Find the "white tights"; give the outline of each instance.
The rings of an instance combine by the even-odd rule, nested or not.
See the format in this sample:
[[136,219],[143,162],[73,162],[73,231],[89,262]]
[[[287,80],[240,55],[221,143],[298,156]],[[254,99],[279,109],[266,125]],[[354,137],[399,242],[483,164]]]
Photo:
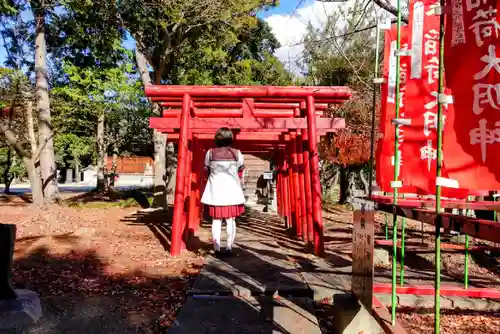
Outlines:
[[[226,221],[226,225],[227,239],[226,249],[231,250],[235,239],[236,232],[236,228],[235,217],[223,219]],[[222,219],[213,219],[212,226],[212,235],[214,242],[214,246],[216,251],[220,251],[221,237],[221,233]]]

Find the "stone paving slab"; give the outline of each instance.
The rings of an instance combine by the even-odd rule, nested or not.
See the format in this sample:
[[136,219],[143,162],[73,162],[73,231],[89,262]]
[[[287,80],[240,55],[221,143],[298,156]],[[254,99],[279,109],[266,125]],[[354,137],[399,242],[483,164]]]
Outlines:
[[65,297],[56,297],[58,298],[42,299],[43,316],[37,324],[29,326],[16,328],[5,331],[0,331],[0,333],[17,334],[78,334],[101,333],[132,334],[137,332],[137,327],[141,324],[148,323],[154,319],[139,315],[126,314],[117,303],[116,299],[108,297],[93,297],[77,299],[72,299]]
[[286,296],[290,295],[304,297],[313,294],[299,272],[295,264],[279,251],[279,247],[276,243],[275,248],[257,243],[238,242],[238,246],[233,250],[233,254],[229,257],[217,258],[209,256],[190,293],[195,294],[213,294],[246,296],[278,293]]
[[284,299],[278,300],[268,297],[245,299],[232,297],[218,298],[211,296],[206,298],[189,297],[187,301],[168,332],[170,334],[217,334],[221,333],[228,334],[291,334],[321,334],[310,299]]

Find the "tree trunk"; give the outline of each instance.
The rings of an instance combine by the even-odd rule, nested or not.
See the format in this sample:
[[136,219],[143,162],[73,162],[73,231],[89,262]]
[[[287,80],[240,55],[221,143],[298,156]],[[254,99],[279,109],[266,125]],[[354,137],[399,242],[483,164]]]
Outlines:
[[7,155],[7,159],[6,163],[4,167],[4,172],[2,177],[3,179],[3,183],[5,184],[4,193],[8,194],[10,191],[10,186],[13,178],[11,177],[10,172],[11,167],[13,163],[12,158],[12,149],[8,147]]
[[339,204],[344,204],[346,203],[348,199],[349,185],[349,179],[348,174],[349,176],[349,168],[342,165],[340,165],[340,189],[339,200]]
[[36,18],[35,39],[35,61],[36,83],[36,89],[37,105],[39,117],[39,129],[40,159],[40,164],[43,183],[43,189],[46,202],[53,202],[59,199],[59,194],[57,180],[57,174],[53,143],[53,131],[51,121],[50,103],[48,89],[45,37],[45,28],[44,9],[40,10],[34,10],[34,17]]
[[41,179],[34,162],[29,157],[23,157],[22,160],[26,167],[29,181],[30,181],[32,193],[32,200],[34,204],[39,205],[43,205],[44,201],[44,198]]
[[26,115],[26,119],[27,125],[26,123],[28,134],[28,140],[30,144],[31,152],[33,158],[34,156],[35,158],[38,147],[36,138],[35,133],[34,123],[33,112],[33,105],[32,101],[28,101],[27,104]]
[[17,140],[16,134],[11,130],[6,122],[0,122],[0,133],[3,134],[6,140],[9,144],[15,151],[17,155],[21,158],[27,170],[32,192],[33,203],[40,205],[44,204],[44,199],[41,179],[39,174],[36,169],[34,161],[24,149],[20,143]]
[[97,167],[97,191],[105,191],[105,182],[104,171],[106,154],[105,145],[104,140],[105,142],[104,134],[105,136],[105,117],[104,113],[101,113],[98,118],[97,133],[97,144],[98,148]]
[[[167,135],[154,130],[153,134],[154,150],[154,181],[153,200],[152,207],[157,208],[161,207],[165,210],[169,207],[167,206],[166,175],[166,151]],[[151,85],[151,78],[147,66],[146,60],[143,54],[136,48],[135,52],[137,65],[139,70],[143,86]],[[158,104],[154,103],[152,104],[153,114],[160,116],[161,109]]]
[[175,191],[176,173],[177,162],[174,144],[173,142],[167,142],[167,160],[166,183],[166,190],[167,204],[168,202],[169,196],[171,200],[170,203],[173,203],[174,201],[173,195]]
[[74,176],[76,183],[79,183],[81,181],[80,174],[80,164],[78,161],[75,165],[75,176]]
[[40,176],[41,174],[39,158],[37,157],[38,153],[38,146],[36,137],[35,133],[35,129],[33,113],[33,104],[31,100],[28,100],[26,107],[26,123],[28,134],[28,140],[30,144],[31,152],[31,156],[36,169],[36,175]]
[[117,174],[116,170],[117,170],[118,149],[117,146],[116,142],[115,141],[113,144],[112,169],[112,173],[111,186],[113,189],[115,186],[115,182]]
[[365,195],[368,195],[369,191],[370,184],[369,186],[368,181],[364,175],[362,167],[359,172],[360,179],[363,184],[364,188]]
[[116,143],[114,143],[113,146],[112,167],[112,171],[115,175],[116,173],[117,165],[118,153],[118,149]]

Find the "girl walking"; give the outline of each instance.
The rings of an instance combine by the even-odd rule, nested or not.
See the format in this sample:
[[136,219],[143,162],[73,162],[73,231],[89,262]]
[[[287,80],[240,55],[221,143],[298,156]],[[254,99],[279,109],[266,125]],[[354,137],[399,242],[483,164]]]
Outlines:
[[216,148],[209,150],[205,157],[205,167],[209,172],[209,176],[201,201],[204,205],[208,206],[208,213],[212,220],[212,236],[216,253],[220,253],[221,233],[222,220],[226,221],[227,240],[226,247],[226,252],[230,253],[232,249],[236,234],[236,223],[235,218],[243,214],[245,199],[242,187],[242,182],[241,177],[244,166],[243,156],[240,151],[231,147],[233,140],[233,135],[230,129],[223,127],[216,132],[215,139]]

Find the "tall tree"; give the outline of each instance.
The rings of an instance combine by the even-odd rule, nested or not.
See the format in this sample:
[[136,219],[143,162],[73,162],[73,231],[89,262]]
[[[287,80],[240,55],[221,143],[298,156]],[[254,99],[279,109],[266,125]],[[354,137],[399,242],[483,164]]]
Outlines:
[[46,41],[45,38],[47,9],[49,6],[48,0],[38,0],[30,2],[35,22],[35,70],[36,76],[35,89],[38,113],[38,124],[39,144],[41,149],[40,158],[41,173],[42,177],[44,194],[46,202],[53,202],[58,200],[59,196],[53,140],[53,130],[51,116],[48,77]]
[[[250,14],[255,14],[259,9],[277,2],[273,0],[241,0],[227,1],[192,0],[172,1],[167,4],[163,1],[122,0],[117,2],[118,17],[122,26],[130,32],[136,42],[136,58],[138,68],[144,87],[153,83],[173,83],[171,75],[174,70],[173,63],[186,39],[193,41],[200,39],[200,35],[207,31],[223,30],[227,32],[246,25],[255,25],[257,19]],[[167,139],[165,135],[155,131],[153,137],[155,152],[155,160],[154,197],[153,206],[166,208],[166,145]],[[162,109],[156,104],[152,104],[152,112],[158,115]],[[152,68],[152,72],[149,71],[148,65]]]
[[350,191],[357,185],[356,177],[368,191],[365,172],[370,150],[370,125],[372,105],[372,92],[373,87],[370,83],[373,69],[374,49],[374,35],[372,31],[368,30],[357,32],[358,27],[370,26],[376,23],[376,13],[370,0],[355,0],[354,2],[340,5],[334,13],[328,17],[325,25],[319,31],[310,26],[304,41],[304,51],[303,58],[307,83],[319,85],[348,85],[353,91],[353,95],[350,101],[341,107],[330,110],[332,115],[337,115],[346,119],[347,127],[323,141],[321,146],[323,158],[330,163],[323,164],[325,168],[334,168],[338,170],[338,177],[334,173],[330,173],[331,179],[340,181],[340,203],[346,202]]
[[36,139],[34,133],[34,126],[31,97],[29,93],[32,87],[26,77],[18,70],[2,68],[0,70],[0,134],[2,134],[8,144],[16,153],[22,161],[26,168],[32,191],[32,195],[33,203],[40,205],[44,203],[44,199],[41,179],[36,166],[40,154],[40,150],[36,143]]
[[[147,115],[143,111],[147,105],[144,101],[142,87],[130,62],[119,63],[113,68],[88,67],[82,68],[68,63],[63,66],[65,76],[64,85],[57,86],[53,89],[54,99],[56,103],[56,114],[55,125],[67,135],[58,137],[59,147],[69,149],[74,148],[77,154],[83,151],[85,140],[77,142],[74,137],[92,136],[98,172],[97,184],[98,190],[104,190],[104,175],[106,162],[105,158],[110,149],[119,150],[129,142],[138,140],[133,136],[141,133],[136,127],[147,128]],[[75,163],[79,162],[74,154],[71,158]],[[68,136],[69,132],[73,136]]]

